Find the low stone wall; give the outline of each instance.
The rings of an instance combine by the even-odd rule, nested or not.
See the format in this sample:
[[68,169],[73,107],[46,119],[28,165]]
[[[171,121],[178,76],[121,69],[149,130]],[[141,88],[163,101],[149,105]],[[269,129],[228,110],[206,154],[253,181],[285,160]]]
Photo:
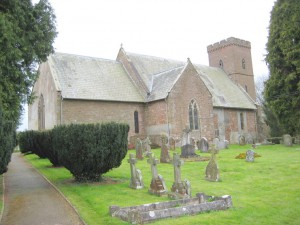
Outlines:
[[160,219],[178,217],[186,215],[193,215],[205,212],[223,210],[225,210],[232,207],[232,203],[231,196],[227,195],[220,197],[209,196],[202,193],[198,193],[195,198],[182,199],[165,202],[160,202],[135,206],[128,207],[110,206],[109,210],[111,216],[117,217],[132,224],[142,224],[152,222]]

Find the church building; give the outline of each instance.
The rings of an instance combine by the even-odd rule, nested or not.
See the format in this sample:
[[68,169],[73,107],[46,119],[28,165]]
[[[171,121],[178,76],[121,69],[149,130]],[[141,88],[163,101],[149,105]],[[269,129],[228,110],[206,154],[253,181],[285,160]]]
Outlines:
[[28,119],[28,128],[34,130],[45,130],[61,124],[107,122],[111,121],[127,123],[130,127],[128,142],[133,143],[137,137],[142,138],[148,136],[152,142],[159,144],[161,134],[166,134],[170,137],[180,138],[184,129],[190,128],[192,137],[198,140],[202,137],[206,137],[210,142],[217,136],[222,140],[227,140],[231,143],[237,143],[240,135],[244,135],[247,141],[251,142],[257,138],[257,107],[255,103],[256,98],[251,53],[251,46],[250,42],[231,37],[207,47],[209,66],[195,64],[189,59],[185,62],[127,52],[121,47],[115,60],[110,60],[98,58],[60,53],[51,54],[47,61],[39,66],[39,76],[33,88],[36,99],[29,107]]

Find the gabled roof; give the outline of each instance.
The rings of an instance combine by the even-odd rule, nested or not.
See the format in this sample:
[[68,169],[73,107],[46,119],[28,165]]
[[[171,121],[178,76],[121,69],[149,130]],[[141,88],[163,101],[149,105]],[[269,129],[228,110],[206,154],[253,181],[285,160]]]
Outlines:
[[219,68],[211,67],[200,65],[194,65],[197,71],[207,87],[211,93],[213,97],[213,106],[216,107],[234,108],[257,109],[253,101],[247,94],[243,92],[241,88],[231,80],[228,76],[223,70]]
[[138,54],[126,52],[127,57],[129,58],[134,65],[149,90],[151,89],[152,81],[153,76],[159,74],[172,70],[175,68],[181,67],[185,65],[185,63],[181,61],[179,61],[157,57]]
[[60,53],[55,53],[49,57],[48,62],[52,73],[56,75],[58,84],[57,85],[61,90],[63,98],[74,99],[102,100],[109,101],[140,102],[144,102],[144,100],[139,93],[137,89],[133,84],[123,67],[122,64],[114,60],[101,59],[97,58],[82,56]]

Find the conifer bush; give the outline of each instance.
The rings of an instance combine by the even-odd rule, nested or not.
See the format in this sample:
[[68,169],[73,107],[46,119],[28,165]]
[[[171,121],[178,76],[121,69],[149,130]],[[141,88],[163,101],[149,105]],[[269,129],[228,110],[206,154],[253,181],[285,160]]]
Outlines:
[[32,152],[34,144],[33,146],[33,141],[34,143],[33,135],[33,131],[31,130],[27,130],[29,131],[24,131],[19,133],[18,136],[18,140],[20,151],[20,152],[24,154],[27,153]]
[[7,170],[7,166],[9,163],[11,159],[11,155],[13,151],[15,144],[15,132],[13,123],[5,120],[2,116],[2,109],[0,104],[0,174],[4,174]]
[[62,164],[65,167],[72,173],[76,181],[82,182],[87,181],[102,181],[102,175],[113,168],[119,167],[127,152],[128,136],[129,126],[125,124],[110,122],[112,123],[96,124],[74,124],[55,127],[52,131],[53,133],[53,147],[58,152],[59,160]]

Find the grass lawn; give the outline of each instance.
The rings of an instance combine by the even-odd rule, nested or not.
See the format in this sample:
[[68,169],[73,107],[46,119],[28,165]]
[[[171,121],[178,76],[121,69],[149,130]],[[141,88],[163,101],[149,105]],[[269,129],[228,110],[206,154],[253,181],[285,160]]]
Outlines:
[[[246,146],[231,145],[229,149],[220,151],[217,156],[222,182],[209,182],[204,179],[205,169],[208,162],[186,162],[182,167],[182,179],[188,179],[191,183],[193,196],[200,191],[209,195],[220,196],[228,194],[232,196],[233,208],[225,211],[212,212],[178,218],[161,220],[151,224],[177,225],[186,224],[235,224],[252,225],[273,224],[300,224],[300,146],[286,147],[281,145],[259,146],[255,151],[263,157],[256,158],[254,163],[249,163],[242,159],[234,159],[238,154],[250,149],[250,145]],[[170,200],[166,197],[157,197],[148,193],[151,177],[151,171],[146,159],[138,161],[136,165],[142,172],[145,188],[140,190],[129,189],[130,173],[130,167],[127,155],[120,167],[112,170],[104,175],[106,182],[102,183],[75,183],[69,171],[63,168],[53,168],[48,160],[39,158],[35,155],[26,155],[26,159],[31,163],[63,192],[75,207],[88,225],[113,224],[128,224],[116,218],[112,218],[109,214],[109,205],[129,206]],[[168,189],[170,190],[174,179],[173,168],[172,164],[158,164],[158,173],[164,177]],[[155,148],[154,153],[159,158],[160,150]],[[201,153],[202,156],[211,156],[207,153]],[[128,154],[136,151],[130,150]]]

